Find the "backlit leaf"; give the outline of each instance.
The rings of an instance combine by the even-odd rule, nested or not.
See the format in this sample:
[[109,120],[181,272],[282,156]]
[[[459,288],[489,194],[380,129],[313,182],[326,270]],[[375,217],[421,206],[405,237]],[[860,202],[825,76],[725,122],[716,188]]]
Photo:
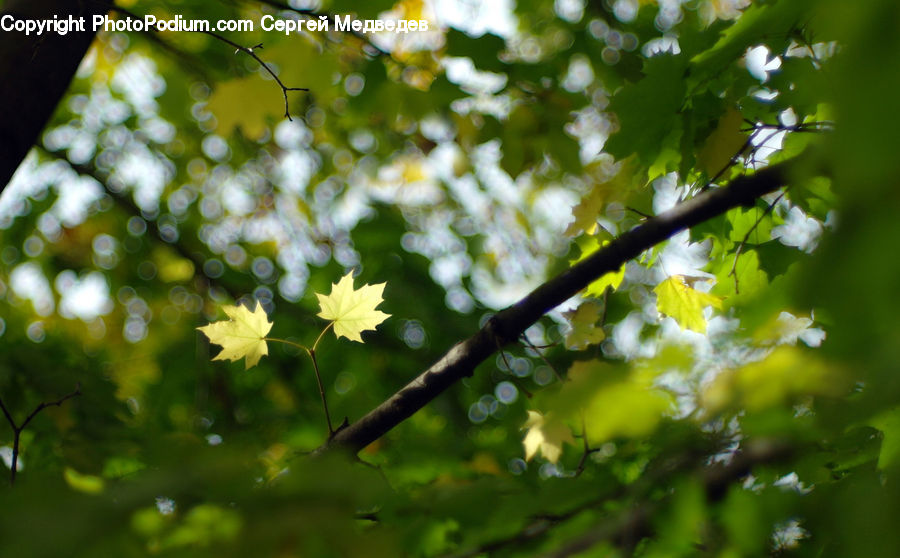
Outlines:
[[526,454],[526,460],[532,459],[538,451],[550,462],[556,463],[561,455],[563,442],[576,443],[568,426],[561,422],[555,421],[535,411],[527,410],[528,418],[523,427],[528,430],[523,441]]
[[339,338],[343,336],[354,341],[363,342],[360,333],[367,330],[374,330],[376,326],[385,320],[390,315],[375,309],[383,300],[382,295],[385,283],[373,285],[364,285],[357,290],[353,288],[352,273],[348,273],[337,284],[333,284],[331,294],[327,295],[316,294],[319,300],[321,311],[318,316],[334,322],[334,333]]
[[229,360],[234,361],[246,357],[245,369],[255,366],[259,361],[261,357],[269,353],[265,339],[273,324],[269,322],[266,313],[258,301],[253,313],[243,306],[224,306],[223,310],[230,319],[226,321],[221,321],[197,328],[207,335],[211,343],[220,345],[224,348],[213,360]]
[[682,276],[674,275],[659,284],[654,290],[657,296],[657,308],[659,312],[675,319],[683,329],[687,329],[702,333],[706,332],[707,322],[703,315],[703,309],[708,306],[722,308],[722,298],[698,291],[687,285]]
[[565,346],[570,349],[583,349],[590,345],[599,343],[605,339],[605,334],[599,322],[601,318],[601,306],[593,301],[584,301],[574,310],[562,314],[570,321],[571,328],[565,338]]

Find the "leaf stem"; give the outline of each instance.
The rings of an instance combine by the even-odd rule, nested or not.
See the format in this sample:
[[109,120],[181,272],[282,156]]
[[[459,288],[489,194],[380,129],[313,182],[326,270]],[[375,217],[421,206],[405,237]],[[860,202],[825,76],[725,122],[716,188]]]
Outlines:
[[324,388],[315,354],[316,347],[326,333],[332,326],[334,322],[330,322],[319,335],[312,348],[306,346],[298,343],[282,339],[267,337],[263,340],[283,343],[304,350],[309,356],[313,364],[316,379],[329,433],[329,439],[334,436],[334,431],[330,417]]
[[262,340],[267,341],[278,342],[292,346],[303,350],[309,353],[310,349],[304,345],[294,342],[278,338],[266,337]]
[[311,350],[314,352],[316,349],[319,343],[325,334],[329,329],[331,329],[334,324],[334,321],[330,321],[322,331],[316,340]]
[[333,437],[334,431],[330,417],[325,393],[318,366],[315,354],[315,350],[313,347],[308,353],[312,361],[322,403],[329,433],[329,440]]

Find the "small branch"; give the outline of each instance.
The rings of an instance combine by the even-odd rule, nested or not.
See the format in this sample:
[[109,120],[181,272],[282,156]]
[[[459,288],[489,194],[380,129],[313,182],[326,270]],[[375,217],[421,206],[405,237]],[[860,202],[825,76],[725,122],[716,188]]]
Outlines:
[[316,348],[324,335],[332,326],[334,322],[330,322],[322,331],[312,347],[310,348],[298,343],[278,338],[273,338],[267,337],[263,339],[266,341],[278,342],[304,350],[309,356],[312,362],[327,423],[330,439],[334,436],[335,432],[333,428],[327,403],[324,387],[321,378],[315,354]]
[[[653,534],[652,520],[655,512],[659,511],[663,503],[651,502],[643,502],[611,519],[605,519],[594,527],[587,529],[585,533],[564,546],[543,555],[543,558],[565,558],[584,551],[604,541],[609,541],[627,551],[635,546],[644,538]],[[785,460],[792,454],[792,447],[782,444],[762,442],[753,445],[735,456],[729,464],[710,467],[700,471],[708,503],[715,503],[721,501],[727,493],[728,488],[748,475],[756,465],[772,463]]]
[[784,196],[786,192],[782,192],[772,203],[768,205],[765,211],[759,217],[751,228],[747,232],[737,247],[732,267],[728,275],[734,277],[735,289],[735,294],[739,294],[739,280],[737,276],[736,269],[739,257],[750,236],[758,227],[761,222],[774,208]]
[[321,399],[329,433],[328,440],[330,440],[334,437],[335,433],[333,428],[327,403],[326,396],[315,355],[315,349],[310,349],[308,353],[312,361]]
[[[289,104],[287,95],[288,91],[309,91],[308,88],[287,87],[275,73],[268,64],[261,59],[254,51],[256,49],[263,49],[262,43],[250,47],[246,47],[212,31],[203,30],[199,32],[212,37],[234,48],[236,53],[241,52],[245,53],[259,63],[262,68],[272,77],[281,89],[284,98],[285,112],[284,116],[290,121],[292,121],[289,111]],[[114,10],[134,19],[145,19],[142,17],[121,7],[115,6]]]
[[549,367],[560,383],[565,381],[556,369],[539,349],[539,348],[532,343],[528,338],[524,331],[520,336],[520,339]]
[[139,217],[147,223],[148,229],[161,244],[171,247],[182,257],[192,262],[196,271],[204,276],[209,283],[222,289],[234,300],[238,300],[241,295],[241,291],[252,290],[252,287],[239,286],[227,281],[224,276],[216,278],[211,277],[203,270],[206,259],[202,253],[193,250],[183,243],[183,238],[188,235],[180,235],[178,241],[172,242],[166,239],[157,221],[146,217],[141,210],[128,195],[110,188],[108,182],[110,177],[103,177],[98,169],[92,165],[74,163],[67,158],[62,151],[51,151],[42,144],[35,146],[45,154],[58,160],[66,162],[77,174],[92,178],[102,185],[105,190],[121,209],[132,216]]
[[653,217],[653,216],[630,206],[626,206],[625,209],[634,213],[644,219],[649,219]]
[[743,132],[752,132],[763,129],[773,129],[779,131],[815,133],[833,131],[834,127],[834,123],[830,121],[812,121],[794,125],[770,124],[750,123],[750,127],[740,130]]
[[292,121],[289,111],[289,103],[287,93],[290,91],[309,91],[309,88],[289,87],[286,86],[268,64],[261,59],[254,51],[263,48],[263,44],[260,43],[251,47],[246,47],[230,40],[223,36],[211,31],[201,31],[201,32],[229,45],[235,48],[235,54],[239,51],[243,52],[258,62],[263,69],[271,76],[282,90],[285,108],[285,112],[284,116],[290,121]]
[[76,384],[75,390],[54,401],[46,402],[42,402],[28,415],[20,425],[17,425],[11,414],[0,398],[0,407],[14,434],[10,471],[10,486],[14,485],[17,471],[20,440],[21,433],[34,418],[43,410],[48,407],[55,406],[59,407],[66,401],[76,396],[81,395],[80,384]]
[[583,443],[583,452],[575,471],[574,476],[579,477],[583,472],[585,468],[587,459],[590,454],[598,450],[590,448],[588,441],[586,425],[583,411],[582,413],[581,421],[582,425],[582,433],[581,435]]

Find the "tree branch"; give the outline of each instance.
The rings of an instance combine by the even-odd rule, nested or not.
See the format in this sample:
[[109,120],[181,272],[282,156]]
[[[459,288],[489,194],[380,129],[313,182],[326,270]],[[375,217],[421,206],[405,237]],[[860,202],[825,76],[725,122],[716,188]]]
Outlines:
[[[76,72],[95,35],[88,24],[83,31],[74,31],[64,36],[52,32],[39,35],[32,33],[28,36],[19,32],[0,32],[0,73],[3,77],[4,86],[0,88],[0,159],[0,192],[4,189],[14,173],[45,127]],[[12,0],[4,3],[1,15],[12,15],[18,19],[45,20],[57,16],[61,20],[71,16],[76,18],[83,17],[89,23],[93,14],[106,14],[112,0]]]
[[[207,35],[236,49],[234,53],[242,52],[254,59],[274,80],[281,89],[283,95],[285,110],[284,116],[290,121],[292,119],[290,115],[288,98],[287,93],[290,91],[309,91],[309,88],[291,87],[287,87],[269,65],[258,56],[254,51],[263,48],[263,44],[260,43],[251,47],[247,47],[237,43],[215,32],[206,30],[200,30],[199,32]],[[144,19],[143,17],[118,6],[113,6],[113,10],[134,19]]]
[[56,400],[48,402],[42,402],[25,418],[21,424],[17,425],[11,414],[0,398],[0,407],[4,415],[12,430],[14,435],[10,468],[10,486],[14,485],[16,477],[18,462],[20,439],[22,432],[33,419],[44,409],[51,406],[61,406],[65,401],[81,394],[80,388],[80,384],[76,384],[74,391]]
[[737,178],[727,187],[710,190],[682,203],[668,211],[646,221],[637,227],[621,235],[599,251],[543,284],[517,303],[493,316],[480,331],[453,347],[434,364],[384,402],[356,422],[338,431],[333,438],[317,449],[316,454],[338,447],[354,454],[382,436],[446,390],[458,380],[472,375],[476,367],[502,346],[514,341],[544,314],[576,294],[605,273],[614,271],[646,250],[676,234],[736,207],[752,205],[758,197],[774,191],[786,183],[788,170],[796,163],[796,159],[769,167],[754,174]]
[[[655,512],[662,506],[662,502],[644,502],[627,511],[587,529],[583,535],[573,540],[564,546],[541,556],[545,558],[564,558],[583,552],[604,541],[608,541],[627,551],[634,548],[641,539],[654,535],[651,521]],[[756,465],[772,463],[786,459],[793,453],[791,446],[777,443],[761,442],[750,446],[739,453],[726,465],[718,465],[704,469],[701,474],[707,502],[713,504],[722,500],[731,486],[747,476]]]

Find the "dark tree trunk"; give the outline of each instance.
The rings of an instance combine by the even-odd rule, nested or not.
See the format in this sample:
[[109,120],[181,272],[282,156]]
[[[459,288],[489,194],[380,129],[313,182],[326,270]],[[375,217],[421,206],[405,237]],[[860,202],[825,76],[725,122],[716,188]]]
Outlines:
[[0,193],[5,188],[14,173],[47,124],[95,36],[91,25],[94,14],[107,14],[112,0],[9,0],[3,4],[2,16],[11,15],[18,19],[34,20],[75,17],[84,19],[85,32],[70,32],[63,36],[53,32],[37,35],[14,31],[0,31]]

